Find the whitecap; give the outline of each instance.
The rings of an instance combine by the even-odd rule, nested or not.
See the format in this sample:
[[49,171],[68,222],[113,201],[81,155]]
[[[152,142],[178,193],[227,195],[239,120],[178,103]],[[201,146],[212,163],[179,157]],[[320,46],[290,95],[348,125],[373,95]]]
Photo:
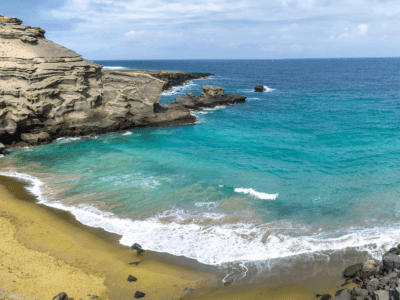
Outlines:
[[250,194],[251,195],[263,200],[275,200],[278,196],[279,195],[278,193],[274,194],[270,194],[256,191],[251,188],[247,189],[243,188],[235,188],[234,191],[238,193]]
[[264,92],[266,92],[266,93],[275,91],[276,90],[267,86],[264,86]]
[[384,227],[366,228],[351,228],[345,229],[341,232],[328,232],[324,230],[311,230],[308,226],[284,221],[277,221],[259,225],[243,222],[228,223],[229,216],[222,213],[205,213],[193,215],[181,210],[170,210],[143,220],[133,220],[125,218],[120,218],[111,212],[105,212],[95,207],[85,204],[80,204],[76,206],[67,206],[52,198],[52,194],[44,193],[48,189],[45,183],[38,178],[22,173],[0,171],[0,175],[17,178],[29,182],[27,189],[36,196],[39,202],[48,206],[71,212],[79,222],[91,227],[102,228],[106,231],[121,235],[120,243],[127,246],[138,243],[146,249],[194,259],[202,263],[212,265],[221,265],[225,263],[261,261],[303,254],[320,253],[324,251],[333,251],[351,248],[361,251],[368,251],[372,257],[378,258],[400,238],[400,228],[399,223]]

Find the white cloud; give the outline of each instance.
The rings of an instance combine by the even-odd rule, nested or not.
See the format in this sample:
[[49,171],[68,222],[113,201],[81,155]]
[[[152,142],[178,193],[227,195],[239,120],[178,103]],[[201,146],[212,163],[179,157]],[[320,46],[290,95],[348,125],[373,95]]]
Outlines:
[[133,39],[138,37],[144,34],[146,32],[144,31],[138,31],[132,30],[128,32],[127,32],[124,34],[125,38],[129,39]]
[[[307,57],[321,57],[348,56],[356,50],[362,57],[367,48],[376,49],[376,44],[384,38],[393,41],[393,56],[400,45],[398,34],[400,27],[400,2],[396,0],[272,0],[266,1],[249,0],[65,0],[65,6],[47,11],[43,8],[41,17],[67,23],[77,19],[84,19],[84,22],[75,23],[68,35],[64,32],[48,31],[46,36],[86,56],[90,47],[90,58],[185,58],[278,58],[283,50],[294,57],[300,53]],[[228,51],[232,57],[226,57],[228,45],[235,45],[235,51]],[[265,46],[273,40],[274,47]],[[131,51],[135,42],[135,53]],[[265,57],[265,51],[269,53],[270,57]],[[379,52],[375,56],[383,56]],[[139,39],[140,47],[136,46]]]
[[367,33],[368,29],[368,25],[366,24],[359,24],[357,27],[356,33],[358,34],[365,35]]

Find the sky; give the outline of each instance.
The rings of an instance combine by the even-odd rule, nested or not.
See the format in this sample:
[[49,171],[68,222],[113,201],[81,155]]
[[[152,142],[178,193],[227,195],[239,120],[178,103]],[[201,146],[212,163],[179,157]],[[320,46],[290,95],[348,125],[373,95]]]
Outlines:
[[213,0],[21,0],[0,0],[0,15],[19,17],[25,25],[38,26],[46,30],[46,38],[73,50],[88,59],[97,60],[150,59],[267,59],[312,58],[373,57],[398,57],[400,48],[400,1],[395,0]]

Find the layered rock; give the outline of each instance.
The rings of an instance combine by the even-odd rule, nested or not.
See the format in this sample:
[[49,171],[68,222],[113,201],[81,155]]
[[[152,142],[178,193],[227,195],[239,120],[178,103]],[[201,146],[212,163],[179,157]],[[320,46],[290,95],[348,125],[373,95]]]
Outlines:
[[62,136],[71,136],[101,133],[135,127],[169,125],[192,123],[196,120],[186,108],[177,105],[163,106],[158,105],[165,82],[148,74],[113,71],[102,74],[102,66],[84,59],[75,52],[54,43],[44,38],[45,30],[28,26],[22,26],[22,21],[16,18],[11,18],[0,16],[0,140],[6,147],[42,144]]
[[246,98],[240,95],[231,93],[232,94],[225,94],[225,89],[220,87],[214,86],[208,85],[210,86],[202,86],[203,91],[197,99],[194,94],[188,93],[187,92],[186,96],[176,98],[175,103],[183,106],[191,110],[200,110],[206,108],[213,108],[217,106],[224,106],[231,105],[237,103],[244,103]]
[[185,73],[177,71],[154,70],[129,70],[129,72],[141,73],[145,73],[157,78],[166,82],[165,86],[164,86],[163,90],[170,90],[172,87],[181,86],[193,80],[204,79],[215,75],[210,73],[199,73],[193,72],[189,73]]

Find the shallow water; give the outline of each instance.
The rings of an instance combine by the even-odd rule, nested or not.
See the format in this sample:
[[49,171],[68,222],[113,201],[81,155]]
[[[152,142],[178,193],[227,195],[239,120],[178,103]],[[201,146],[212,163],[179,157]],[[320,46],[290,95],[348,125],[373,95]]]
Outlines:
[[[399,219],[400,171],[400,102],[399,59],[351,59],[325,60],[242,60],[102,61],[97,62],[110,67],[176,70],[186,72],[210,72],[216,76],[206,80],[197,80],[179,91],[164,94],[160,103],[168,103],[188,91],[200,95],[202,85],[212,84],[224,87],[228,93],[235,92],[247,97],[247,103],[195,113],[199,121],[196,125],[130,130],[128,135],[106,134],[92,140],[64,139],[45,146],[15,150],[10,155],[0,159],[1,175],[16,171],[33,183],[32,192],[38,195],[40,201],[72,212],[83,223],[120,234],[122,244],[140,243],[144,248],[189,257],[209,265],[237,266],[244,275],[251,264],[268,265],[275,259],[303,257],[325,252],[333,253],[351,247],[376,257],[400,240]],[[269,88],[263,93],[255,93],[251,90],[257,83]]]

